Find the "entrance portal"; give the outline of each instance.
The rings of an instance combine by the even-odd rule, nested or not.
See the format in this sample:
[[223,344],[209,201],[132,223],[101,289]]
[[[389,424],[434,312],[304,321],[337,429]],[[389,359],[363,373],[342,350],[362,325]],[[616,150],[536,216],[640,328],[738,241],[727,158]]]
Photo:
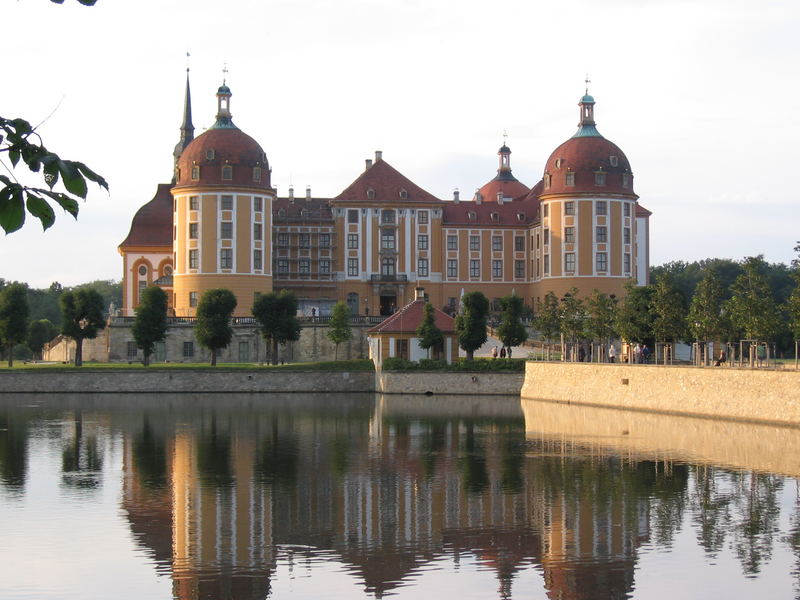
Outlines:
[[380,316],[387,316],[393,314],[397,309],[396,302],[397,298],[396,295],[380,295]]

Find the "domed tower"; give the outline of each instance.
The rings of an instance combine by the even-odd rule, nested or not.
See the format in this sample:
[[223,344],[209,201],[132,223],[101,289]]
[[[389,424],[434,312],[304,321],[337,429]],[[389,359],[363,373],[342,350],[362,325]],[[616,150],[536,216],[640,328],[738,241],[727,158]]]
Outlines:
[[512,173],[510,162],[511,149],[504,143],[498,151],[499,163],[496,176],[478,190],[481,200],[487,202],[497,202],[501,203],[526,196],[530,192],[529,188],[516,179]]
[[270,184],[271,172],[264,151],[257,142],[234,125],[230,110],[231,89],[224,83],[217,91],[218,109],[214,125],[187,145],[178,159],[176,170],[176,183],[173,189],[174,307],[177,316],[195,316],[198,300],[207,289],[226,288],[234,292],[238,301],[235,316],[250,315],[255,294],[272,291],[271,218],[275,191]]
[[599,133],[594,120],[594,100],[587,92],[579,101],[580,115],[578,131],[551,154],[546,164],[539,197],[541,204],[541,296],[552,290],[560,298],[574,285],[587,296],[595,288],[604,293],[621,295],[626,281],[636,277],[636,234],[637,196],[633,189],[633,176],[629,161],[620,148]]

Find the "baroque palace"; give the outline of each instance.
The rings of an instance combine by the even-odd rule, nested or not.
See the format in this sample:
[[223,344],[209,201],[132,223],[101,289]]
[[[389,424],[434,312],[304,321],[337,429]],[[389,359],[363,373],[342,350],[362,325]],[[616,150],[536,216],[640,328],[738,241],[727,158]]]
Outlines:
[[132,316],[142,290],[153,283],[166,289],[174,317],[194,317],[199,299],[207,289],[223,287],[234,291],[239,302],[234,316],[249,316],[255,295],[285,288],[297,294],[303,314],[325,316],[336,301],[346,301],[355,315],[387,315],[415,299],[415,288],[422,287],[433,305],[457,307],[461,294],[479,289],[491,300],[514,293],[535,309],[550,290],[560,298],[574,286],[582,296],[596,290],[621,297],[628,279],[647,284],[648,266],[649,211],[639,205],[630,164],[622,150],[600,134],[594,122],[594,98],[587,93],[580,99],[579,130],[550,154],[540,181],[530,188],[512,175],[509,148],[504,144],[498,151],[499,163],[496,175],[468,199],[441,199],[424,190],[388,163],[379,150],[350,184],[334,198],[312,197],[310,189],[298,196],[290,186],[287,196],[279,197],[271,184],[271,168],[262,146],[232,123],[230,88],[225,83],[217,90],[218,109],[214,125],[194,138],[188,74],[181,137],[174,151],[174,181],[159,185],[155,196],[135,213],[129,234],[119,247],[124,263],[122,316]]

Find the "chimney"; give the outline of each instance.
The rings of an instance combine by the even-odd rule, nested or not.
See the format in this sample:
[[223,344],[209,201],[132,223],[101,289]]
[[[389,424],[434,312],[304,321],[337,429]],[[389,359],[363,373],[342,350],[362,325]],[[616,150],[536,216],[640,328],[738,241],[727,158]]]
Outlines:
[[291,203],[294,203],[294,190],[293,186],[290,185],[288,191],[289,196],[288,196]]
[[481,204],[483,199],[481,194],[479,190],[476,190],[474,197],[474,200],[476,204]]
[[454,203],[459,203],[460,200],[459,195],[460,193],[458,188],[455,188],[453,192],[453,199]]
[[424,288],[420,287],[416,287],[418,288],[415,288],[415,300],[420,300],[427,301],[427,299]]
[[306,200],[311,200],[311,186],[308,186],[307,184],[306,191]]
[[375,153],[375,161],[376,163],[382,160],[382,151],[378,150],[376,150]]
[[369,169],[371,167],[373,163],[372,159],[367,159],[365,160],[366,166],[365,170]]
[[497,192],[497,203],[500,205],[502,205],[504,196],[502,191],[498,191],[500,192]]

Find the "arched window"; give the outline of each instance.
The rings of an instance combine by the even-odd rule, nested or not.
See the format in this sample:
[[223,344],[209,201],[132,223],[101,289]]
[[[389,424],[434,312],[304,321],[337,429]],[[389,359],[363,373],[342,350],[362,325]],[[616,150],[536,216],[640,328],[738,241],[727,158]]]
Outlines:
[[375,197],[375,190],[371,188],[367,189],[367,198],[370,199],[374,199]]

